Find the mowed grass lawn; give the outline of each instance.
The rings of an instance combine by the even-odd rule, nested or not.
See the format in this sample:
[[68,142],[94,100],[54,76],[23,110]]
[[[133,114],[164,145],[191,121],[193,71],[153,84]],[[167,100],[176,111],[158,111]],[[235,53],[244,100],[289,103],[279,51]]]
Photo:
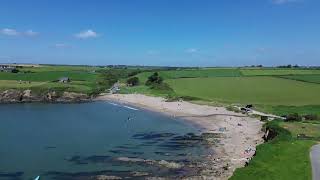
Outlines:
[[165,80],[174,90],[179,96],[190,96],[199,98],[206,100],[230,103],[252,104],[275,105],[292,105],[296,106],[307,105],[318,105],[320,101],[320,85],[309,83],[272,77],[217,77],[213,78],[190,78],[169,80]]

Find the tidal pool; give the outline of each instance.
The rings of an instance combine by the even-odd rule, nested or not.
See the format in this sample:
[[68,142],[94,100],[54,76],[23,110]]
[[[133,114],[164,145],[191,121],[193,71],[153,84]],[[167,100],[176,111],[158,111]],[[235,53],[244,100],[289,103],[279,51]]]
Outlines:
[[156,176],[185,175],[193,170],[182,165],[201,160],[207,151],[197,129],[193,126],[182,121],[160,114],[119,104],[104,102],[93,102],[79,104],[6,104],[0,105],[0,179],[31,179],[39,175],[45,180],[58,179],[91,179],[99,175],[135,178],[146,176]]

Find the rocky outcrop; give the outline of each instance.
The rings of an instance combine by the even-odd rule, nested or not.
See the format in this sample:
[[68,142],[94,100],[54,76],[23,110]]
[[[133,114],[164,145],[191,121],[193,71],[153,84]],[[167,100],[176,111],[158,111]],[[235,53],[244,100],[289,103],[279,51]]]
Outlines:
[[20,103],[33,102],[37,102],[60,103],[66,103],[79,102],[90,101],[91,97],[85,94],[79,93],[69,92],[65,92],[58,94],[57,92],[53,91],[45,93],[35,93],[28,89],[29,90],[24,90],[8,89],[10,90],[0,91],[0,103]]

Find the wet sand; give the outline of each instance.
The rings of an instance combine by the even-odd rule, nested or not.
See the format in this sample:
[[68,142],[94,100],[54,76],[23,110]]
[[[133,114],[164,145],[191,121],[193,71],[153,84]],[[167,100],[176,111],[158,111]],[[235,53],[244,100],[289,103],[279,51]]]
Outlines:
[[154,97],[138,94],[113,94],[111,95],[102,95],[97,98],[97,100],[115,101],[116,102],[128,104],[154,111],[164,113],[170,116],[183,119],[199,127],[202,133],[220,133],[224,136],[217,145],[213,146],[214,155],[207,155],[210,163],[205,165],[207,167],[202,170],[198,177],[194,177],[194,179],[227,179],[232,176],[232,174],[236,168],[243,167],[248,160],[255,154],[255,147],[259,144],[264,143],[262,138],[263,134],[261,130],[263,123],[256,119],[240,113],[228,111],[223,107],[216,107],[204,105],[199,105],[184,101],[174,102],[166,102],[164,98]]

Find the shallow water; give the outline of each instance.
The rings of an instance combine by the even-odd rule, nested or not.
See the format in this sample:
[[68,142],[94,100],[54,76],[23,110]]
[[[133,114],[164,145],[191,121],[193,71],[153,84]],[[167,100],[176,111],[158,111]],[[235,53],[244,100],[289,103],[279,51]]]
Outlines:
[[[123,177],[132,177],[132,171],[148,172],[149,176],[164,176],[182,174],[187,174],[190,169],[182,168],[171,169],[158,164],[159,160],[173,161],[182,164],[200,160],[202,155],[206,152],[206,148],[195,134],[199,134],[196,128],[184,122],[156,113],[129,106],[105,102],[94,102],[79,104],[16,104],[0,105],[0,179],[31,179],[39,174],[44,179],[88,179],[100,174],[113,175]],[[137,159],[126,161],[120,157],[128,157]],[[141,161],[147,158],[151,161]]]

